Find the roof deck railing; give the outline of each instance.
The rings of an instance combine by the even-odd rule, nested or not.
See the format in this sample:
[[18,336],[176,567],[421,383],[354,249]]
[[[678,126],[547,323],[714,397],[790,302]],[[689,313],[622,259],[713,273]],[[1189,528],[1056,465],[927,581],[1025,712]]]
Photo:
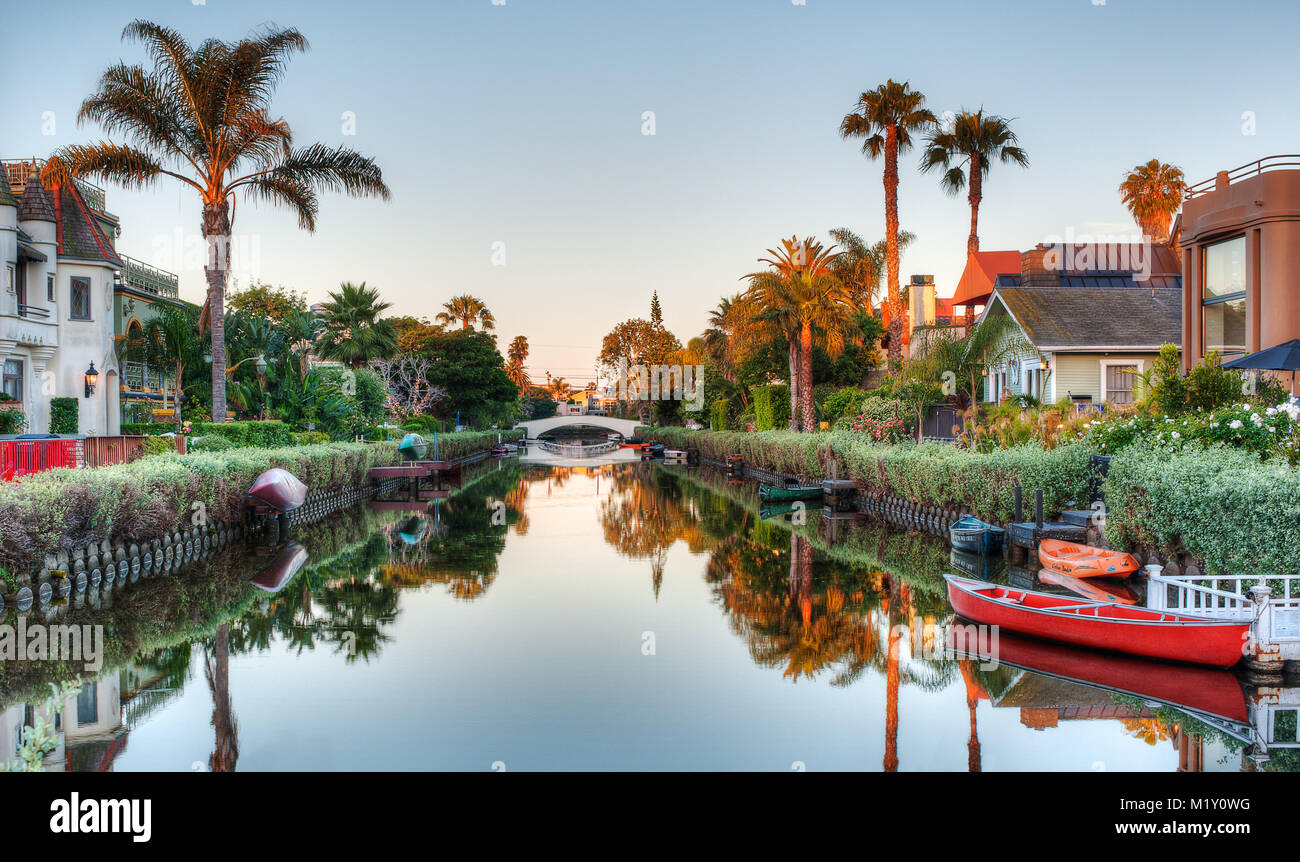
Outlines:
[[178,298],[178,275],[122,254],[118,254],[125,266],[118,273],[118,283],[128,285],[158,295],[173,298]]
[[1300,169],[1300,154],[1279,154],[1265,157],[1230,170],[1220,172],[1214,177],[1187,187],[1185,197],[1189,200],[1251,177],[1275,170]]
[[[29,159],[0,159],[0,165],[3,165],[8,183],[15,194],[21,194],[31,175],[40,171],[47,160],[31,158]],[[106,213],[106,198],[104,188],[82,179],[75,179],[76,185],[87,205],[101,213]]]

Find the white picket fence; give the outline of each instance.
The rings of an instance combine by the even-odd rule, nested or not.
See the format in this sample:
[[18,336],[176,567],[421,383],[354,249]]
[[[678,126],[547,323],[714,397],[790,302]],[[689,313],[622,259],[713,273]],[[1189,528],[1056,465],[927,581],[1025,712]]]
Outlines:
[[1263,647],[1278,646],[1281,660],[1300,660],[1300,575],[1153,575],[1148,579],[1147,608],[1204,617],[1252,621],[1252,636]]

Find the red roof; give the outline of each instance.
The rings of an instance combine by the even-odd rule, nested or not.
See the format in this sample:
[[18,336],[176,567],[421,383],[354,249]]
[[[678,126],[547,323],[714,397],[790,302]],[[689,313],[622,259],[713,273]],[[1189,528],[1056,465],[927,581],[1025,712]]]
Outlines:
[[1021,253],[1017,251],[992,251],[988,252],[977,252],[968,256],[967,263],[952,299],[954,305],[978,305],[985,304],[994,288],[997,276],[1001,274],[1021,274]]

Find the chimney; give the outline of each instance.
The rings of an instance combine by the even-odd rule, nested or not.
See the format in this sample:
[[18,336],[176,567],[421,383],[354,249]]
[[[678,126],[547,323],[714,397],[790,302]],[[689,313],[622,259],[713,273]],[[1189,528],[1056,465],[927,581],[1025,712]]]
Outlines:
[[923,275],[913,274],[911,278],[909,290],[909,309],[912,326],[933,326],[936,321],[936,308],[934,279],[933,275]]
[[1056,244],[1050,247],[1040,243],[1036,247],[1022,254],[1021,287],[1057,287],[1060,283],[1060,269],[1063,265],[1063,258],[1066,247],[1062,244]]

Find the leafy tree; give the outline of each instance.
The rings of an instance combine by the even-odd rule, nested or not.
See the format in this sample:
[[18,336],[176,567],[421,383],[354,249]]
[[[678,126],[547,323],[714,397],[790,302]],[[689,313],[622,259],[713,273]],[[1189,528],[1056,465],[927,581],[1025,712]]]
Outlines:
[[503,359],[496,347],[495,340],[490,334],[470,329],[459,329],[429,339],[426,354],[432,362],[427,376],[430,383],[445,390],[448,396],[438,404],[439,415],[450,417],[459,412],[467,425],[471,421],[485,424],[506,419],[515,408],[518,391],[505,372]]
[[417,318],[410,316],[397,316],[386,318],[393,326],[397,335],[397,354],[412,354],[422,352],[428,340],[441,332],[443,327],[431,323],[427,318]]
[[249,316],[267,318],[278,325],[293,315],[307,312],[308,308],[305,295],[282,286],[273,286],[260,282],[253,282],[249,287],[231,293],[227,299],[227,310],[241,312]]
[[955,118],[950,128],[938,128],[930,135],[921,166],[922,172],[942,168],[941,186],[952,196],[967,187],[971,218],[967,249],[969,255],[979,251],[978,214],[982,198],[983,183],[994,160],[1028,167],[1028,159],[1007,119],[980,111],[961,111]]
[[153,68],[119,63],[103,72],[96,91],[82,103],[77,121],[94,120],[109,134],[122,131],[129,143],[107,141],[62,147],[46,162],[41,179],[51,185],[79,177],[115,182],[127,188],[149,187],[164,175],[191,187],[202,200],[202,228],[207,246],[206,277],[209,293],[200,324],[211,324],[212,363],[211,380],[214,422],[226,420],[226,352],[223,315],[232,230],[232,201],[235,196],[287,206],[296,213],[301,229],[315,230],[319,191],[390,198],[379,167],[369,158],[347,148],[316,144],[295,148],[289,122],[270,114],[270,104],[288,57],[309,47],[298,29],[269,29],[234,43],[209,39],[194,47],[176,31],[141,19],[126,26],[123,39],[143,42]]
[[322,357],[343,362],[356,369],[373,360],[391,358],[397,351],[397,331],[391,322],[378,316],[391,307],[390,303],[380,301],[378,289],[367,287],[363,281],[359,286],[343,281],[339,290],[330,292],[330,300],[322,304],[323,331],[318,340],[317,349]]
[[902,305],[899,278],[899,262],[898,155],[911,147],[913,133],[931,126],[935,120],[933,113],[924,107],[925,97],[922,93],[911,90],[907,82],[900,83],[890,80],[873,90],[862,93],[854,110],[841,119],[840,130],[842,138],[863,138],[862,150],[871,160],[884,156],[885,165],[883,178],[886,216],[886,265],[890,319],[890,360],[895,366],[901,362],[904,309]]
[[198,330],[199,309],[187,303],[180,307],[161,303],[156,306],[156,315],[149,323],[145,331],[145,352],[148,364],[157,368],[168,368],[174,372],[173,384],[174,418],[178,431],[181,423],[181,398],[185,369],[202,367],[203,342]]

